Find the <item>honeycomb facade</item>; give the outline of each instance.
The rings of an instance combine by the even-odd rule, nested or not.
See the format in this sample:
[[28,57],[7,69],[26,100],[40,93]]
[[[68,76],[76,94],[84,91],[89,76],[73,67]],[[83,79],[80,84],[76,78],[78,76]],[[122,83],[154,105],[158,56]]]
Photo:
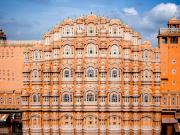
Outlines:
[[90,14],[90,15],[78,18],[74,20],[68,19],[57,25],[44,35],[42,44],[38,44],[28,49],[24,53],[24,69],[23,74],[24,80],[24,87],[22,91],[22,110],[23,134],[87,134],[127,134],[131,133],[138,134],[160,134],[161,130],[161,114],[160,101],[161,97],[160,84],[160,54],[158,48],[152,48],[149,41],[141,42],[141,36],[119,20],[115,19],[110,19]]

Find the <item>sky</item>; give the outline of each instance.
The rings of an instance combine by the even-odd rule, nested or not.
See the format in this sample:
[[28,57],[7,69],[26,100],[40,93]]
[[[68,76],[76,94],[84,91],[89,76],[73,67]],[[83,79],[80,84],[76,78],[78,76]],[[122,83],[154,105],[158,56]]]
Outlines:
[[9,40],[40,40],[43,34],[49,30],[54,26],[69,17],[74,19],[79,16],[86,15],[90,14],[92,12],[97,15],[106,17],[119,19],[133,29],[138,32],[142,35],[143,40],[149,40],[152,42],[153,46],[157,46],[157,38],[158,31],[160,27],[166,27],[167,21],[174,16],[180,19],[180,0],[0,0],[0,6],[1,4],[0,13],[0,29],[4,30]]

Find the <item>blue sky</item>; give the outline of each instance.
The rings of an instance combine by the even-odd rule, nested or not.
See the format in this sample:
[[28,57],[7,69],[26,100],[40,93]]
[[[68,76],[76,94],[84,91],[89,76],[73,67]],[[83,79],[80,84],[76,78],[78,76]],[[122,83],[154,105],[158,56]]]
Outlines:
[[153,45],[156,46],[157,42],[156,36],[160,27],[166,27],[166,23],[168,19],[174,16],[180,18],[180,0],[1,0],[0,17],[0,27],[6,32],[8,39],[17,40],[32,40],[41,39],[43,33],[50,29],[56,24],[60,22],[64,19],[68,17],[76,18],[78,16],[82,15],[86,15],[92,12],[98,15],[102,15],[107,17],[120,19],[142,35],[144,40],[151,40]]

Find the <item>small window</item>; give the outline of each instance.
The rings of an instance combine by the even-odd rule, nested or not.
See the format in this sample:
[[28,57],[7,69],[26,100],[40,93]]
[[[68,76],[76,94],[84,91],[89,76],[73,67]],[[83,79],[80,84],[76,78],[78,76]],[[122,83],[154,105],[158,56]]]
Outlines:
[[116,94],[113,94],[112,97],[112,102],[117,102],[118,100],[118,98]]
[[94,69],[88,69],[87,72],[87,77],[93,78],[94,77],[95,77]]
[[173,59],[172,62],[172,64],[176,64],[176,59]]
[[94,101],[94,95],[92,93],[88,93],[87,96],[87,100],[85,101],[91,101],[89,102]]
[[90,53],[91,54],[93,54],[93,50],[91,48]]
[[113,70],[112,75],[113,78],[117,78],[117,71],[115,70]]
[[49,102],[49,97],[45,96],[47,97],[44,97],[44,101],[47,102]]
[[71,100],[70,95],[68,94],[64,94],[63,97],[63,102],[70,102]]
[[134,102],[138,102],[138,97],[134,97],[133,100]]
[[167,98],[165,97],[162,98],[163,102],[162,100],[163,105],[166,105],[167,103]]
[[67,78],[69,77],[69,70],[65,70],[64,74],[66,79]]
[[174,80],[173,79],[172,85],[175,86],[176,85],[176,81]]
[[149,96],[148,95],[144,95],[144,102],[147,103],[149,102]]
[[40,102],[40,99],[39,95],[35,94],[34,96],[33,94],[33,102]]
[[176,103],[176,99],[173,95],[173,97],[171,97],[171,105],[175,105]]
[[172,69],[172,74],[176,75],[174,74],[176,74],[176,69]]
[[171,37],[171,44],[178,44],[178,37]]
[[162,37],[162,44],[167,44],[167,37]]

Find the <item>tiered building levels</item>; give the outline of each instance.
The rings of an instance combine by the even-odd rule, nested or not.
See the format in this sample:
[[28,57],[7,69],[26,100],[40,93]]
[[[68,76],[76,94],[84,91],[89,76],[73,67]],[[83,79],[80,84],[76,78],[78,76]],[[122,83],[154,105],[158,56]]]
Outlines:
[[[159,46],[161,54],[161,80],[162,100],[162,119],[163,131],[169,130],[168,131],[168,135],[173,134],[173,130],[174,124],[180,123],[180,52],[180,20],[174,17],[168,21],[168,28],[160,28],[159,34],[158,37]],[[180,133],[180,124],[178,124],[175,129]]]
[[133,134],[160,134],[161,130],[161,111],[160,102],[161,98],[160,83],[160,53],[158,48],[152,48],[149,40],[142,43],[140,35],[119,20],[115,19],[110,19],[91,14],[87,16],[80,17],[74,20],[68,19],[57,25],[44,35],[42,44],[38,44],[31,48],[27,49],[24,53],[24,69],[23,73],[24,81],[24,87],[22,91],[22,110],[23,134],[83,134],[106,134],[110,135],[135,133]]

